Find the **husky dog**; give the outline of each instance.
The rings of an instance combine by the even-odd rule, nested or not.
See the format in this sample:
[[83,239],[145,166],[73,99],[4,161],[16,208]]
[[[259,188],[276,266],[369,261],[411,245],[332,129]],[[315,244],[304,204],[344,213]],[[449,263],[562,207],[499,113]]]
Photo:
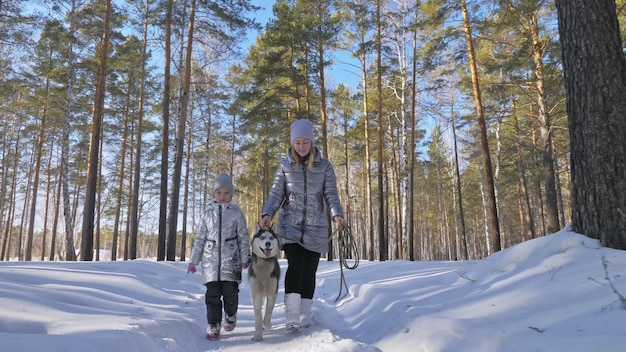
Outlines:
[[[263,341],[262,330],[271,330],[271,318],[277,297],[278,286],[280,275],[280,267],[278,262],[279,244],[278,238],[272,228],[264,230],[257,224],[255,227],[255,234],[252,239],[251,244],[252,248],[251,255],[251,261],[248,271],[251,298],[253,306],[255,319],[255,332],[252,341]],[[266,301],[264,315],[262,311],[263,297]]]

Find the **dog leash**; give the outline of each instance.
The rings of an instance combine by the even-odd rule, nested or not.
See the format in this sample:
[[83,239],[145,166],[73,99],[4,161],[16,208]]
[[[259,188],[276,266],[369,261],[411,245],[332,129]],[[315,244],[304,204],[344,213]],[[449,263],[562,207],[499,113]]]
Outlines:
[[[336,234],[338,240],[340,272],[340,289],[337,297],[334,302],[336,302],[348,295],[349,291],[343,269],[353,270],[357,268],[360,260],[358,248],[353,236],[351,229],[348,224],[344,223],[342,229],[336,228],[323,245],[313,248],[318,249],[327,245]],[[276,236],[285,239],[287,239],[277,232],[273,232]],[[298,241],[299,242],[291,242],[299,244],[304,248],[304,244]],[[348,262],[349,259],[353,260],[353,264],[351,266]],[[346,290],[345,294],[342,297],[342,293],[344,286]]]
[[[342,229],[336,229],[332,234],[331,238],[337,233],[339,253],[340,269],[340,289],[337,297],[334,302],[336,302],[348,295],[349,291],[343,269],[355,270],[358,266],[360,261],[358,249],[350,228],[347,224],[343,224]],[[348,264],[348,259],[354,260],[352,265]],[[342,294],[343,286],[346,290],[344,297]]]

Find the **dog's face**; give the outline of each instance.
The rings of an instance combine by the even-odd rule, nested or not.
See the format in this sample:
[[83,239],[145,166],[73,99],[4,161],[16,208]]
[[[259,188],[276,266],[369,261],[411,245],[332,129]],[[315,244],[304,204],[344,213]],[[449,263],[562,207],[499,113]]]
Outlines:
[[278,256],[279,251],[279,242],[277,237],[274,232],[270,229],[267,230],[259,229],[254,236],[252,240],[252,252],[261,258],[267,259]]

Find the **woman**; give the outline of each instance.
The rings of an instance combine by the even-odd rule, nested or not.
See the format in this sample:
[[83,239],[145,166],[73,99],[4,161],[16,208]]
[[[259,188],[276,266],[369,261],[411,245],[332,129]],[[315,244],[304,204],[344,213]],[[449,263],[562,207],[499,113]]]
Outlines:
[[302,119],[294,122],[291,126],[291,144],[286,157],[282,159],[275,173],[273,186],[270,190],[268,199],[263,208],[260,223],[261,227],[268,228],[273,217],[280,208],[278,231],[288,263],[285,279],[286,327],[289,332],[312,325],[311,312],[312,299],[315,291],[316,273],[321,253],[328,253],[329,231],[329,224],[324,202],[328,207],[332,218],[340,230],[344,224],[343,211],[339,200],[335,174],[331,163],[326,159],[321,157],[319,150],[314,146],[313,126],[310,120]]

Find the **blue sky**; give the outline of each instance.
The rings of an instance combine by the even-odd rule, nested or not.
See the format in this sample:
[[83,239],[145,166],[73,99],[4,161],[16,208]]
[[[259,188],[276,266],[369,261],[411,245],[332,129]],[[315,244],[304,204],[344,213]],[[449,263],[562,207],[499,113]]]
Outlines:
[[[357,64],[357,62],[350,63],[351,59],[349,53],[338,53],[337,57],[333,57],[333,64],[327,72],[326,74],[327,80],[331,87],[329,88],[335,88],[341,83],[351,87],[352,89],[356,90],[360,81],[360,76],[359,69],[353,65]],[[268,20],[273,17],[273,13],[272,8],[275,0],[252,0],[251,3],[255,5],[264,8],[255,13],[256,20],[264,27]],[[250,44],[254,43],[258,33],[251,31],[246,38]]]

